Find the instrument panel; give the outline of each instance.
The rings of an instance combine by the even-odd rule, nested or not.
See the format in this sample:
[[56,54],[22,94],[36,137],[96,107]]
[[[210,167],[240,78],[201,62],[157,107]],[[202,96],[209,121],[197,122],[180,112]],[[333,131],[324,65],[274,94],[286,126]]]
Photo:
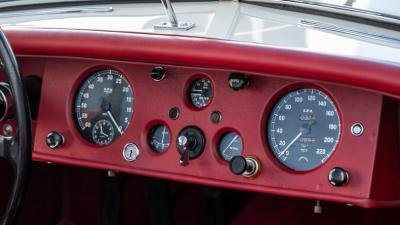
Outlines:
[[[87,165],[88,161],[92,167],[183,181],[261,192],[330,200],[342,195],[342,201],[362,205],[358,199],[369,199],[379,128],[379,120],[383,103],[381,95],[348,87],[328,83],[297,80],[266,74],[254,74],[235,71],[153,64],[67,59],[52,59],[47,61],[42,95],[46,97],[41,100],[35,139],[35,153],[38,158],[42,157],[52,161],[76,165]],[[57,132],[64,137],[65,142],[57,148],[50,150],[45,141],[49,132]],[[45,106],[59,104],[59,98],[68,99],[65,105],[58,107],[59,113],[50,113]],[[58,74],[61,65],[69,70],[67,80]],[[364,99],[369,99],[369,105],[364,104]]]

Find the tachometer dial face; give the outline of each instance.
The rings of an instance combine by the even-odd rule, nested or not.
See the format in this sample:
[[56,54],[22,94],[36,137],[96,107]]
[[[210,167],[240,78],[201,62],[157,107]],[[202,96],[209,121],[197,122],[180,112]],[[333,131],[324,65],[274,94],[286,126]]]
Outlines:
[[151,148],[153,150],[156,152],[161,153],[167,150],[167,149],[170,145],[170,130],[164,125],[157,125],[150,130],[148,137],[148,141]]
[[81,85],[76,95],[74,107],[74,115],[78,129],[84,138],[90,142],[97,145],[106,145],[110,144],[117,138],[122,135],[130,123],[134,109],[134,99],[132,89],[126,79],[119,72],[112,70],[103,70],[95,73],[88,77]]
[[197,108],[203,108],[208,105],[211,101],[212,97],[212,90],[211,81],[205,78],[201,78],[196,80],[195,80],[190,89],[190,99],[192,104]]
[[289,93],[281,98],[271,112],[267,128],[268,141],[270,148],[277,159],[284,165],[296,171],[305,171],[313,169],[321,165],[331,156],[337,145],[340,135],[340,119],[336,108],[329,96],[317,89],[300,89]]
[[218,146],[218,150],[220,155],[224,160],[229,161],[235,156],[241,155],[243,150],[242,137],[241,139],[240,135],[235,132],[229,132],[225,134],[224,134],[219,142]]

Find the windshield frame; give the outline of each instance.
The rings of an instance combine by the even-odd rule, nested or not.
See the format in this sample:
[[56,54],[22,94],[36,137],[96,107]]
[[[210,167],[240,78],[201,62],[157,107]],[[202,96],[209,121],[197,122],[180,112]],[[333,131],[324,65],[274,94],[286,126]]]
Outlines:
[[400,17],[390,14],[388,14],[361,9],[343,6],[311,1],[297,0],[243,0],[242,2],[279,9],[299,12],[323,16],[332,17],[339,19],[347,20],[359,23],[371,25],[389,29],[397,31],[400,31]]

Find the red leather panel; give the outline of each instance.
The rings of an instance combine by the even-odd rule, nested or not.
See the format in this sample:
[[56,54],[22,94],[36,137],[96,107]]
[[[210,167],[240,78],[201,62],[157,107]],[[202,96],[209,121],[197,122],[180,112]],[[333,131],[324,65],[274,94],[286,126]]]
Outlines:
[[[393,96],[400,96],[400,81],[397,77],[400,70],[397,66],[290,50],[258,45],[188,37],[90,31],[8,28],[6,32],[15,51],[23,61],[22,68],[27,72],[35,60],[45,64],[42,72],[43,84],[39,116],[37,123],[33,159],[97,168],[114,170],[181,181],[283,195],[344,202],[366,207],[400,206],[400,197],[394,194],[383,197],[371,187],[383,190],[396,187],[378,187],[374,182],[374,167],[379,154],[378,141],[382,104],[382,93]],[[265,120],[276,98],[294,87],[315,86],[328,92],[338,106],[342,122],[342,135],[337,150],[324,166],[306,173],[294,173],[277,164],[265,143]],[[135,94],[135,112],[132,122],[125,134],[110,146],[99,148],[89,144],[80,137],[72,119],[72,103],[75,90],[91,68],[104,65],[115,67],[124,73],[133,87]],[[257,155],[263,163],[263,173],[256,179],[251,180],[231,174],[226,164],[218,158],[215,146],[222,132],[227,129],[236,130],[242,135],[246,154]],[[207,140],[205,152],[187,167],[180,167],[174,141],[180,129],[188,125],[196,125],[204,131]],[[209,107],[200,111],[194,110],[185,103],[187,81],[196,73],[203,73],[212,80],[215,90],[214,98]],[[152,153],[146,142],[147,132],[155,121],[166,123],[172,130],[172,144],[167,152],[160,155]],[[347,186],[338,188],[331,187],[327,181],[328,171],[335,166],[344,167],[351,173],[351,181]],[[240,71],[249,74],[253,84],[245,90],[234,92],[227,87],[227,79],[230,72]],[[60,131],[65,135],[66,145],[57,151],[52,151],[45,145],[45,136],[52,130]],[[136,143],[140,149],[140,156],[135,162],[127,163],[122,156],[122,147],[128,142]],[[154,65],[163,65],[167,70],[167,79],[158,83],[152,81],[148,75]],[[355,122],[362,122],[366,129],[362,137],[355,137],[350,134],[350,126]],[[224,117],[219,125],[211,124],[209,117],[212,110],[220,110]],[[168,109],[177,105],[181,110],[181,117],[174,121],[168,119]],[[357,89],[343,85],[357,86]],[[396,164],[395,159],[387,158]],[[389,147],[388,151],[396,151]]]

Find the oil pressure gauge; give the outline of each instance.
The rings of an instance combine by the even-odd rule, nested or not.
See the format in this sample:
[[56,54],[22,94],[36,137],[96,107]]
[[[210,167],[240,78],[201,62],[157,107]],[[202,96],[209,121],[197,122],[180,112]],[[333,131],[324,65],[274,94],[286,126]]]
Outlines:
[[195,80],[190,89],[190,98],[192,105],[199,109],[202,108],[206,107],[211,101],[213,94],[211,83],[211,81],[205,78],[201,78],[196,80]]

